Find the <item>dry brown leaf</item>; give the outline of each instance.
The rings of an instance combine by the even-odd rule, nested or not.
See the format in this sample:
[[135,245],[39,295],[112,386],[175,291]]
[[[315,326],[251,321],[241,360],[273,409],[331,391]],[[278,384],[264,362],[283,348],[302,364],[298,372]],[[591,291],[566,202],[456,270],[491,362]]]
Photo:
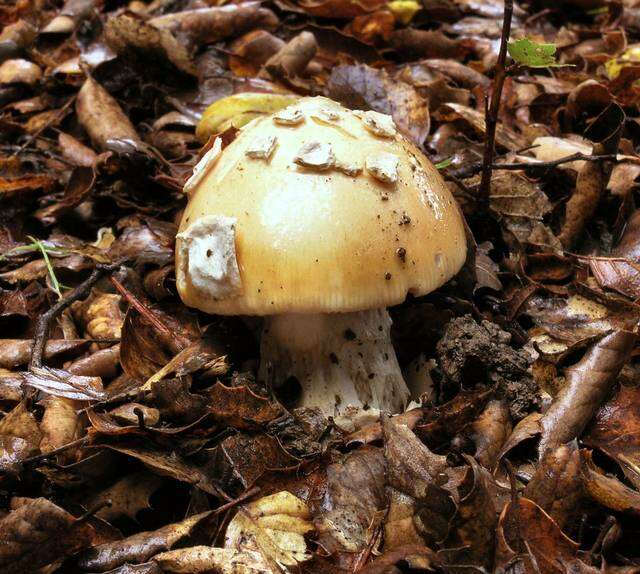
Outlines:
[[413,86],[401,81],[395,81],[384,71],[375,69],[365,65],[341,65],[333,68],[328,82],[328,95],[353,109],[370,109],[383,113],[391,115],[398,126],[417,144],[420,146],[429,132],[430,120],[428,104],[418,93]]
[[94,146],[101,150],[107,151],[121,144],[131,146],[134,150],[139,149],[142,143],[133,125],[115,98],[108,93],[99,83],[89,76],[78,93],[76,104],[76,111],[78,119],[89,135]]
[[119,55],[128,55],[132,53],[142,61],[146,60],[155,61],[167,61],[183,72],[193,75],[197,75],[197,69],[192,61],[190,54],[186,46],[182,44],[167,30],[156,27],[132,14],[125,13],[118,16],[109,18],[105,27],[105,38],[110,47],[114,49]]
[[[0,341],[0,367],[10,369],[24,365],[29,362],[33,345],[33,340],[29,339],[24,340],[14,339],[4,339]],[[47,341],[45,349],[44,358],[48,360],[67,355],[78,355],[90,345],[87,341],[79,339],[74,340],[56,339],[52,339]]]
[[333,553],[337,553],[339,558],[349,561],[356,553],[366,548],[370,541],[371,534],[369,530],[376,516],[386,505],[386,498],[384,490],[385,476],[385,462],[383,453],[378,449],[367,447],[355,451],[327,467],[327,487],[323,509],[313,518],[321,546]]
[[580,503],[584,495],[580,472],[580,454],[576,444],[574,440],[568,444],[560,446],[553,450],[548,450],[540,461],[535,473],[525,489],[523,495],[535,503],[553,518],[561,529],[572,527],[580,509]]
[[532,501],[525,498],[519,498],[516,503],[509,503],[502,512],[497,535],[497,552],[495,568],[497,572],[505,572],[511,567],[517,567],[519,571],[528,574],[565,574],[569,563],[577,558],[578,544],[564,535],[554,520]]
[[195,46],[213,43],[230,36],[236,36],[253,29],[274,29],[278,23],[278,19],[272,11],[262,7],[260,2],[250,1],[239,4],[203,8],[172,13],[152,18],[148,23],[157,29],[169,31],[176,37],[179,43]]
[[640,516],[640,492],[630,488],[614,477],[605,475],[593,462],[591,453],[584,450],[581,454],[581,469],[584,487],[593,500],[605,507],[614,511],[630,513],[636,516]]
[[180,540],[187,537],[195,527],[204,521],[212,514],[208,511],[190,517],[180,522],[169,524],[154,531],[146,532],[141,532],[120,540],[95,546],[83,553],[78,560],[79,566],[85,570],[91,570],[104,571],[118,567],[126,563],[143,563],[156,554],[170,549]]
[[38,452],[42,434],[34,415],[27,409],[25,403],[21,402],[10,411],[0,422],[0,471],[11,472],[19,470],[19,465],[21,461]]
[[[439,119],[445,121],[453,121],[460,120],[478,134],[483,137],[485,133],[485,126],[484,115],[470,107],[459,104],[449,103],[440,107],[437,114]],[[498,124],[496,131],[496,144],[501,147],[508,150],[513,151],[524,148],[528,143],[524,137],[503,124]]]
[[614,331],[591,346],[580,361],[565,371],[566,381],[559,394],[540,420],[542,432],[539,448],[540,457],[549,449],[554,449],[578,437],[587,425],[611,390],[618,373],[628,359],[636,341],[636,334],[628,331]]
[[100,509],[96,515],[105,520],[112,521],[123,516],[135,519],[138,512],[150,507],[149,497],[164,483],[163,478],[149,472],[141,471],[123,477],[113,484],[90,498],[86,503],[88,507],[97,507],[103,502],[110,501],[110,504]]
[[23,574],[31,572],[74,554],[92,543],[93,535],[91,527],[85,522],[78,521],[66,511],[44,498],[26,499],[22,505],[0,520],[0,570],[5,574]]
[[622,385],[614,397],[602,406],[596,414],[592,423],[583,439],[586,444],[599,449],[616,460],[627,476],[637,488],[640,488],[640,389],[634,386]]
[[[39,446],[42,453],[50,452],[76,440],[82,435],[83,424],[78,414],[78,410],[75,401],[67,398],[49,395],[42,401],[45,409],[40,426],[43,436]],[[58,459],[61,463],[73,461],[75,450],[68,450],[58,455]]]
[[508,407],[504,401],[493,400],[489,402],[478,418],[472,425],[472,438],[476,446],[475,458],[486,468],[493,469],[497,463],[499,454],[501,450],[512,430],[511,420]]

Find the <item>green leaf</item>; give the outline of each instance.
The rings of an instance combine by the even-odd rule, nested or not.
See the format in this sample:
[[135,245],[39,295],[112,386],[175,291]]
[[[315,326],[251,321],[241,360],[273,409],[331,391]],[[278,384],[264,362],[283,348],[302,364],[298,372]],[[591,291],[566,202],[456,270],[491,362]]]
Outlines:
[[56,277],[55,272],[50,260],[48,251],[43,242],[36,238],[31,236],[27,236],[31,240],[33,244],[41,253],[45,262],[51,282],[53,290],[55,291],[59,298],[62,297],[61,285]]
[[444,169],[452,164],[453,160],[453,157],[450,157],[435,164],[435,167],[439,170]]
[[515,62],[521,65],[534,68],[555,67],[563,66],[556,62],[556,45],[552,43],[539,43],[526,38],[515,41],[508,42],[508,52]]

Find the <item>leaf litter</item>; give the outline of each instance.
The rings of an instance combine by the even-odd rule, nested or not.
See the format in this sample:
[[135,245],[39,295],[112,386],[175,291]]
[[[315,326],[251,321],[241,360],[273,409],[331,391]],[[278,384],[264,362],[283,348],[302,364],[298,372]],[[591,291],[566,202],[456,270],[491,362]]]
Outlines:
[[[639,12],[634,3],[572,2],[561,7],[515,4],[502,72],[500,54],[503,1],[334,0],[94,2],[90,0],[45,3],[28,0],[0,6],[0,331],[0,573],[109,572],[116,574],[338,572],[637,572],[640,568],[637,521],[640,510],[640,397],[637,334],[640,313],[639,108]],[[289,391],[278,392],[258,378],[258,322],[195,313],[180,302],[175,287],[174,252],[177,223],[186,201],[182,189],[200,158],[229,144],[243,124],[275,112],[283,130],[304,121],[339,125],[333,117],[296,118],[291,105],[305,95],[324,95],[360,111],[374,134],[391,139],[402,132],[437,165],[465,214],[471,246],[467,264],[456,278],[433,293],[392,308],[394,343],[402,370],[417,390],[409,410],[345,434],[318,410],[293,408]],[[493,128],[484,107],[504,71],[489,189],[481,186],[483,147]],[[300,153],[300,170],[339,169],[352,176],[364,167],[343,165],[315,141],[316,147]],[[372,157],[366,168],[382,181],[395,182],[394,162]],[[259,161],[269,161],[275,142],[256,142]],[[42,344],[41,365],[32,358],[34,342]],[[399,226],[412,223],[398,213]]]

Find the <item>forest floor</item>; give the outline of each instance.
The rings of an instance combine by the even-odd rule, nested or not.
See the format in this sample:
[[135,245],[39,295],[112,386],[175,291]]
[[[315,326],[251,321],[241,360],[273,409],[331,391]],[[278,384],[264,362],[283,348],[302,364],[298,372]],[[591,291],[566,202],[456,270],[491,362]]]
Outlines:
[[[209,0],[66,0],[18,0],[0,5],[0,337],[0,574],[102,572],[122,574],[285,572],[387,574],[403,572],[640,573],[640,387],[637,338],[640,291],[640,212],[635,205],[640,163],[640,5],[637,0],[537,0],[505,7],[503,0],[282,0],[243,3]],[[420,374],[422,387],[410,410],[354,431],[342,428],[317,410],[296,408],[292,388],[269,388],[257,378],[260,341],[241,318],[205,315],[185,306],[177,295],[174,268],[174,239],[186,199],[181,188],[214,135],[228,145],[244,122],[274,108],[282,94],[327,96],[350,108],[384,112],[438,166],[468,223],[468,259],[459,274],[439,290],[391,309],[393,345],[406,376]],[[243,108],[232,95],[259,93]]]

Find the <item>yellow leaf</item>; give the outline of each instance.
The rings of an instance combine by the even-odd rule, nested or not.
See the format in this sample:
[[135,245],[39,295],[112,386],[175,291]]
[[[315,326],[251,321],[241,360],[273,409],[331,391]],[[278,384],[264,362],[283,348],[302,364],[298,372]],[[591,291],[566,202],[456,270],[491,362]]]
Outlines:
[[422,7],[420,3],[415,0],[393,0],[388,3],[388,9],[393,13],[397,20],[404,25],[408,25],[416,14]]
[[312,557],[307,552],[304,535],[314,529],[310,520],[310,513],[305,503],[287,491],[282,491],[275,494],[267,496],[240,508],[228,526],[225,541],[226,548],[247,552],[258,551],[268,560],[286,566],[294,566]]
[[216,101],[206,109],[196,129],[196,134],[199,140],[203,142],[207,141],[210,136],[223,132],[231,127],[239,128],[259,116],[273,113],[297,101],[299,97],[294,95],[261,93],[253,93],[247,92],[226,97]]
[[628,48],[620,57],[609,60],[605,64],[605,69],[608,77],[612,80],[618,77],[623,68],[632,65],[636,65],[640,64],[640,45],[635,45]]

